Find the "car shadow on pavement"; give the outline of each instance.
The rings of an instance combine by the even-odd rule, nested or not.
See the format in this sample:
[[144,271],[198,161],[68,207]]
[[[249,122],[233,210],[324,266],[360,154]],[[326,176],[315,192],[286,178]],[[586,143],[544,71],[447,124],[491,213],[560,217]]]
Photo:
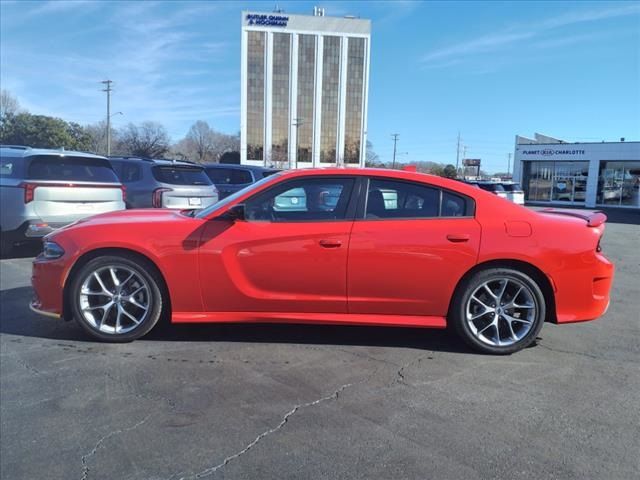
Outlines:
[[[272,324],[183,324],[177,325],[160,322],[152,331],[137,342],[223,342],[359,346],[399,347],[459,353],[471,353],[469,349],[453,335],[444,330],[422,328],[384,327],[328,325]],[[32,287],[18,287],[0,292],[0,333],[19,336],[94,343],[75,323],[41,316],[29,310],[28,304],[32,296]]]
[[10,254],[8,255],[0,256],[1,259],[7,259],[28,258],[37,256],[42,250],[42,243],[39,241],[14,246]]

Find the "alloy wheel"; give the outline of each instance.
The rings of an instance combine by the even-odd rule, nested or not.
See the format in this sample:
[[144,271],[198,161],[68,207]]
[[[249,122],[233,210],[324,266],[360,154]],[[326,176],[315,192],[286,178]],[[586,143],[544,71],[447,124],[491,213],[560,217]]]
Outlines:
[[141,274],[126,265],[108,265],[99,268],[87,275],[81,286],[78,300],[81,313],[85,320],[95,329],[103,333],[113,335],[129,333],[143,323],[149,313],[151,302],[150,286]]
[[537,304],[533,293],[529,287],[521,281],[513,278],[496,278],[484,282],[474,290],[467,302],[465,311],[467,324],[473,335],[483,343],[496,347],[508,347],[522,340],[532,329],[537,313]]

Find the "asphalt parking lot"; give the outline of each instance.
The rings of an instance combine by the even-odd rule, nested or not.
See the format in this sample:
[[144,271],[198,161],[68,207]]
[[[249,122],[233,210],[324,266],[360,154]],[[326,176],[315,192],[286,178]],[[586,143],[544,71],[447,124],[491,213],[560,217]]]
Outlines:
[[536,346],[506,358],[474,354],[445,332],[420,329],[262,325],[164,326],[136,343],[121,345],[98,344],[87,339],[77,326],[32,314],[27,305],[31,296],[29,251],[21,252],[25,258],[1,259],[0,382],[0,472],[2,478],[47,479],[341,478],[422,479],[638,479],[640,459],[640,226],[632,223],[609,223],[603,244],[605,254],[617,264],[611,307],[603,319],[583,324],[544,327]]

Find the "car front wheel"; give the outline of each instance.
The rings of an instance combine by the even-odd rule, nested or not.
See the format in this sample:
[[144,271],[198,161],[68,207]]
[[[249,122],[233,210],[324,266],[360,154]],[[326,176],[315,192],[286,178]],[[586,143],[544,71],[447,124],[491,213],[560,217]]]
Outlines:
[[477,351],[493,354],[510,354],[529,346],[536,338],[545,319],[546,305],[544,296],[538,284],[529,276],[517,270],[506,268],[492,268],[477,272],[463,282],[457,292],[453,304],[453,310],[450,319],[459,336]]
[[110,255],[92,259],[80,268],[71,281],[68,303],[72,309],[73,317],[85,331],[98,340],[109,342],[128,342],[140,338],[151,330],[159,320],[163,306],[163,300],[160,288],[161,281],[158,274],[152,266],[134,256],[122,255]]

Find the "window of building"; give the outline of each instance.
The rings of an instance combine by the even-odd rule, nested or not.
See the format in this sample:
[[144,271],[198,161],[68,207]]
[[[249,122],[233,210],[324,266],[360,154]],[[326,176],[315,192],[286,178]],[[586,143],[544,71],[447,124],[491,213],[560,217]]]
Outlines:
[[552,201],[560,202],[583,203],[586,198],[586,188],[588,173],[588,162],[557,161],[553,162],[543,162],[529,161],[524,163],[523,176],[523,184],[526,200],[547,202]]
[[272,111],[272,141],[271,162],[283,167],[288,161],[289,123],[289,91],[290,51],[291,35],[284,33],[273,33],[273,42]]
[[323,50],[322,92],[321,113],[320,152],[320,163],[336,163],[337,124],[338,120],[340,68],[340,57],[341,41],[340,37],[330,36],[325,36]]
[[316,43],[316,37],[312,35],[298,35],[298,62],[297,107],[297,118],[292,120],[297,132],[297,162],[312,162],[313,158],[312,145],[313,145],[314,107],[314,98]]
[[348,38],[347,80],[346,91],[345,136],[345,144],[344,159],[345,163],[359,163],[361,154],[362,113],[364,78],[365,46],[365,38]]
[[265,32],[248,31],[247,68],[247,124],[246,128],[247,134],[247,159],[252,160],[264,160],[264,111],[265,79]]
[[597,194],[596,203],[603,205],[640,207],[640,160],[638,161],[601,161],[599,171]]
[[369,186],[365,215],[365,219],[430,218],[442,216],[453,217],[470,215],[467,204],[468,200],[459,195],[433,187],[411,182],[402,182],[389,180],[371,179]]
[[308,221],[323,221],[342,220],[346,218],[347,208],[354,183],[353,178],[311,178],[287,182],[254,197],[245,202],[245,215],[248,220],[259,221],[285,222]]

